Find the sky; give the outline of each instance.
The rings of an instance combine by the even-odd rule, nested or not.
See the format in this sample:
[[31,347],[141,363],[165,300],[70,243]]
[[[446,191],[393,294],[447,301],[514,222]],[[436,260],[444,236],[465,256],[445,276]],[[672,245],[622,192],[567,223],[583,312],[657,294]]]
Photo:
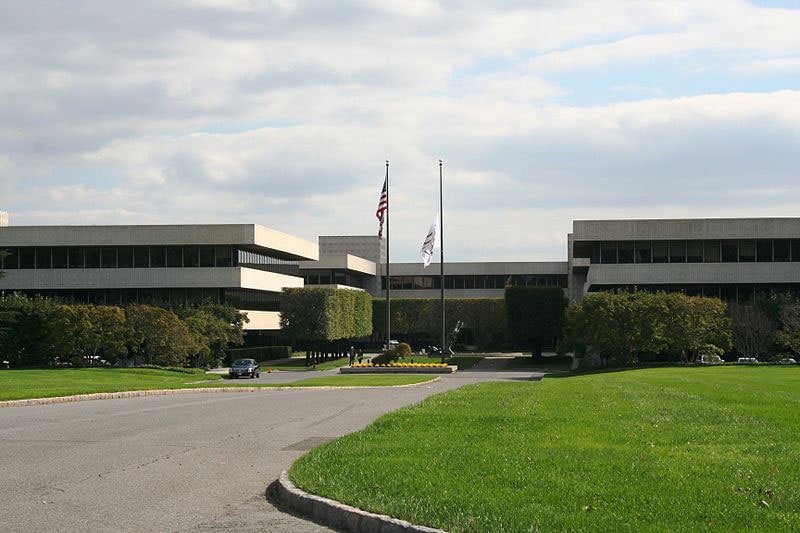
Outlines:
[[331,1],[255,0],[22,1],[0,1],[0,210],[9,212],[12,224],[257,223],[311,240],[320,235],[365,235],[377,233],[376,209],[387,158],[390,162],[391,257],[398,261],[415,261],[438,205],[438,159],[444,160],[444,252],[449,261],[561,261],[566,259],[566,239],[575,219],[697,217],[799,216],[800,203],[800,1],[686,0],[538,0],[353,0]]

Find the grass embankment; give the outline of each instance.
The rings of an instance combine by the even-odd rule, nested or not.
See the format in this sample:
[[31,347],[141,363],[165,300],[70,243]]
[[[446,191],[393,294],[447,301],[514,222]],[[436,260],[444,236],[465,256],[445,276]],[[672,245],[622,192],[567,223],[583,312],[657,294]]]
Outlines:
[[493,383],[467,386],[382,417],[363,431],[343,437],[309,453],[293,465],[290,476],[300,488],[369,510],[452,531],[608,530],[619,531],[744,530],[787,531],[800,529],[800,415],[800,369],[791,367],[727,368],[663,368],[549,379],[539,383]]
[[274,370],[289,371],[299,371],[322,370],[334,369],[349,364],[349,358],[347,357],[331,360],[312,366],[306,366],[306,361],[305,357],[299,358],[293,358],[289,361],[285,360],[276,364],[272,364],[268,361],[258,363],[264,372],[268,367]]
[[21,399],[53,397],[105,392],[115,392],[141,390],[185,388],[193,382],[209,380],[213,383],[221,379],[221,376],[212,374],[201,375],[163,370],[137,368],[82,368],[78,369],[56,369],[4,370],[0,371],[0,401]]
[[403,385],[423,383],[435,378],[425,375],[341,375],[317,377],[286,384],[260,383],[249,380],[222,380],[222,376],[215,374],[195,375],[171,371],[135,368],[87,368],[79,369],[0,370],[0,401],[78,395],[91,393],[162,389],[231,387],[263,387],[386,386]]

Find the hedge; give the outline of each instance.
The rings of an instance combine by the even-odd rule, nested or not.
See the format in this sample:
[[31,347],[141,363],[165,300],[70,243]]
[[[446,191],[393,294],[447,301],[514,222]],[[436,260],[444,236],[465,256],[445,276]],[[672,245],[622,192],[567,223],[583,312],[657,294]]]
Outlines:
[[[462,320],[465,328],[462,337],[466,344],[475,344],[482,348],[501,347],[508,343],[504,302],[503,298],[474,298],[470,299],[446,299],[446,330],[449,336],[458,320]],[[439,299],[391,299],[392,321],[392,337],[417,342],[431,342],[438,347],[441,336],[441,304]],[[372,305],[373,330],[385,336],[385,329],[386,308],[384,299],[374,299]]]
[[281,293],[281,327],[285,336],[296,341],[331,341],[369,336],[372,332],[372,316],[371,297],[368,293],[359,290],[324,288],[286,288]]
[[231,349],[229,353],[231,359],[250,358],[262,361],[289,358],[292,356],[292,346],[265,346],[263,347],[255,347]]

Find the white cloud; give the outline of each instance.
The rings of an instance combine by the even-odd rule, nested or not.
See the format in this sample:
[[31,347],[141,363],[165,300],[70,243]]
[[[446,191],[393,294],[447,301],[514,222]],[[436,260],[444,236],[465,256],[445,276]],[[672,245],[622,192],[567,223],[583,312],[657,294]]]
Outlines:
[[345,1],[334,3],[281,0],[143,0],[121,18],[107,2],[86,0],[35,11],[15,3],[0,8],[0,100],[0,209],[12,211],[17,223],[180,222],[258,222],[311,239],[320,234],[372,233],[375,228],[374,212],[386,158],[392,159],[394,256],[413,261],[435,206],[438,158],[444,158],[450,259],[562,259],[572,217],[779,213],[800,207],[800,191],[794,186],[800,155],[800,91],[779,85],[756,94],[730,90],[687,98],[670,94],[651,79],[623,79],[604,89],[618,100],[591,107],[572,98],[586,89],[554,75],[595,72],[600,67],[643,64],[656,58],[686,59],[679,67],[749,73],[794,72],[800,47],[798,11],[757,8],[743,1],[595,2],[497,2],[415,0],[411,2]]

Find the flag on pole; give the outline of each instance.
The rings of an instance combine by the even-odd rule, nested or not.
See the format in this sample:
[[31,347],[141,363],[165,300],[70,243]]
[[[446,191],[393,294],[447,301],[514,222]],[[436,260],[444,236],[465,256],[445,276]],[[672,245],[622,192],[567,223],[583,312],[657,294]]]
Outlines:
[[382,191],[379,200],[376,216],[379,222],[379,229],[378,234],[379,240],[383,238],[384,221],[388,207],[388,192],[387,188],[388,184],[388,161],[387,164],[387,177],[383,185]]
[[427,235],[424,241],[420,252],[425,269],[429,266],[431,262],[433,254],[433,250],[439,246],[439,214],[437,211],[435,218],[430,227]]

